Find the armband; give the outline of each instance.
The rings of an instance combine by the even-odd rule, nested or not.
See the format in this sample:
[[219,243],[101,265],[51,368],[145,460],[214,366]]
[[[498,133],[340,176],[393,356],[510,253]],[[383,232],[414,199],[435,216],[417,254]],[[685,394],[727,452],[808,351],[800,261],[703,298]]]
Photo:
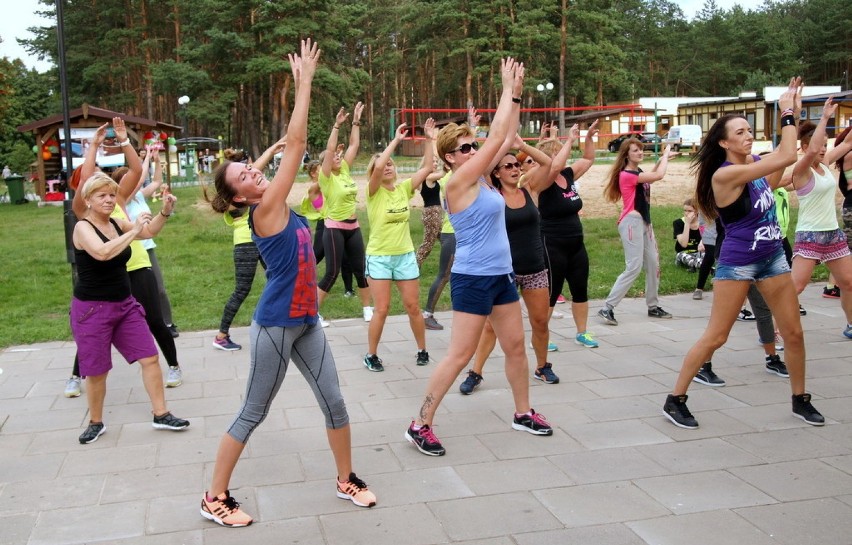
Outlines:
[[788,114],[781,117],[781,123],[780,121],[781,128],[782,128],[789,126],[795,126],[796,124],[795,118],[792,114]]
[[512,100],[513,103],[520,104],[521,102],[522,101],[520,97],[513,97]]

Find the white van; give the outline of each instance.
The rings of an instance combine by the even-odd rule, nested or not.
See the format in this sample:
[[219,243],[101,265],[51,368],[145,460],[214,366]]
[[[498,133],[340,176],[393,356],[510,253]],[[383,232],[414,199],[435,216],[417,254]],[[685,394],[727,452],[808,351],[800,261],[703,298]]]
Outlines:
[[699,146],[702,138],[702,128],[698,125],[677,125],[670,128],[669,132],[665,136],[662,141],[662,145],[671,144],[674,151],[678,151],[682,148],[690,148]]

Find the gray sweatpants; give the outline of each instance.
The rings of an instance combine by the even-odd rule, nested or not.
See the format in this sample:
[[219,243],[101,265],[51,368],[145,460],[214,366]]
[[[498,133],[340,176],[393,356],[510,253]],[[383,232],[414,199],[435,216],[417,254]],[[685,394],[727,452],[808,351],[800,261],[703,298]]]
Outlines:
[[660,268],[657,245],[653,229],[650,224],[646,225],[638,213],[631,212],[619,224],[618,229],[624,250],[626,268],[618,277],[605,301],[607,307],[612,309],[623,299],[634,282],[644,267],[645,275],[645,296],[647,307],[652,308],[658,306],[658,295]]
[[247,383],[244,403],[227,433],[241,443],[246,443],[250,435],[267,416],[272,402],[280,388],[291,359],[308,382],[325,416],[327,428],[338,429],[350,423],[340,388],[335,363],[323,331],[319,325],[291,327],[264,327],[253,321],[250,328],[251,368]]

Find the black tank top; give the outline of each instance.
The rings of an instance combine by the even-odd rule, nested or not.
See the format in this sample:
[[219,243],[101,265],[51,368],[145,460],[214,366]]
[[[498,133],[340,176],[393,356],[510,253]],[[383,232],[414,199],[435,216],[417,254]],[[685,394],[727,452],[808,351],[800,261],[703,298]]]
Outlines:
[[556,181],[539,194],[539,211],[541,215],[541,230],[543,235],[549,238],[577,238],[583,236],[583,229],[579,214],[583,204],[578,192],[574,178],[574,170],[570,167],[566,167],[559,174],[567,186],[563,189]]
[[513,267],[515,274],[524,275],[536,273],[545,270],[542,240],[541,241],[540,226],[541,222],[539,212],[527,190],[523,187],[521,191],[526,199],[523,207],[516,209],[505,206],[505,221],[509,241]]
[[[95,301],[108,301],[115,302],[123,300],[131,296],[130,281],[126,266],[131,256],[131,249],[129,245],[123,251],[111,259],[105,261],[97,260],[84,250],[74,249],[78,277],[78,281],[74,288],[74,297],[80,300]],[[83,220],[90,224],[104,243],[111,240],[102,233],[88,220]],[[116,222],[111,217],[110,220],[119,236],[124,235]]]
[[440,185],[436,182],[432,188],[429,188],[425,180],[421,186],[420,193],[425,207],[434,206],[440,206]]

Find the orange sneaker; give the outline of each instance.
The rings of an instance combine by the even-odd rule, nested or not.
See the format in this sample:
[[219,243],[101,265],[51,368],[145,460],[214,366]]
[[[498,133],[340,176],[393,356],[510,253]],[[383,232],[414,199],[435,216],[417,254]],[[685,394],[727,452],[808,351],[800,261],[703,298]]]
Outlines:
[[212,501],[208,501],[206,492],[202,498],[200,512],[202,516],[223,526],[230,527],[244,527],[249,525],[254,521],[251,517],[243,511],[239,509],[240,505],[230,494],[227,490],[218,496]]
[[357,477],[354,473],[350,473],[348,480],[342,482],[338,480],[337,485],[337,496],[342,499],[346,499],[350,500],[356,505],[362,507],[372,507],[376,505],[376,497],[372,492],[368,490],[366,483]]

